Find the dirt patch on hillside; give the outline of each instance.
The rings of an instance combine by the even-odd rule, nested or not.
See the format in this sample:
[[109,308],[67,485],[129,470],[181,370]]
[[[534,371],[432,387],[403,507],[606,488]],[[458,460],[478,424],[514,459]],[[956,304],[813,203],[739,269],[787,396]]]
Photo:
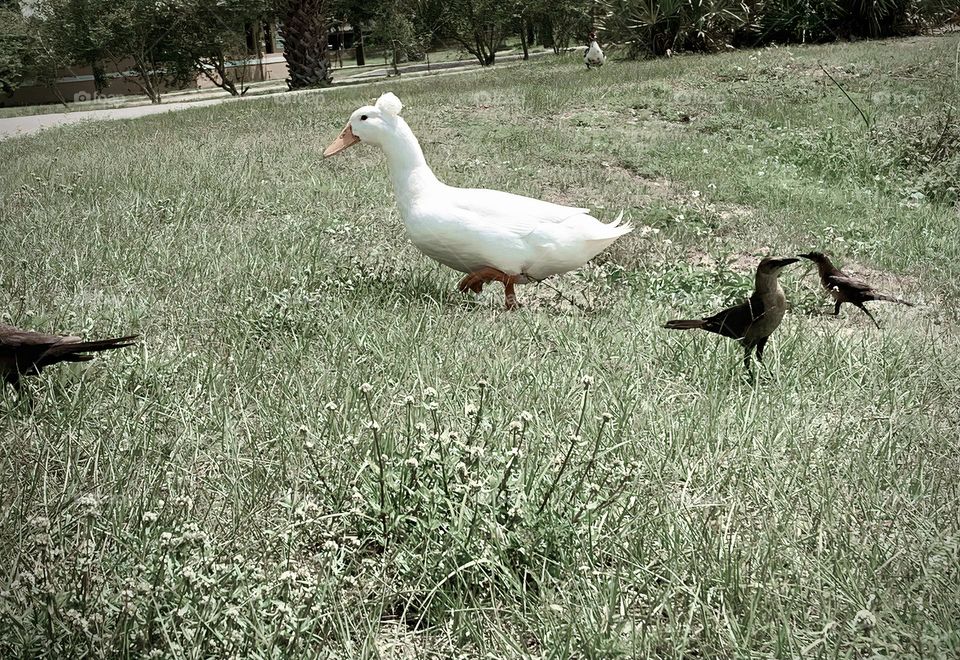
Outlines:
[[762,258],[773,255],[769,246],[761,246],[751,250],[736,252],[723,259],[705,252],[697,248],[688,249],[685,256],[686,261],[696,266],[713,269],[722,266],[740,274],[749,274],[755,272],[757,265]]

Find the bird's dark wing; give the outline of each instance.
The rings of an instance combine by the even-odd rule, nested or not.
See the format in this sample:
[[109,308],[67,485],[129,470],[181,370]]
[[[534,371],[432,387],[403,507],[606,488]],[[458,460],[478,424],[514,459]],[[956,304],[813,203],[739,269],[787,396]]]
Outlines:
[[22,330],[11,326],[0,324],[0,376],[8,380],[17,378],[18,374],[34,371],[36,364],[46,352],[64,340],[73,340],[73,338]]
[[868,296],[874,294],[874,289],[866,282],[859,278],[844,274],[834,273],[826,277],[826,284],[827,288],[835,288],[842,293],[853,296]]
[[704,319],[705,323],[703,329],[734,339],[740,339],[744,337],[747,331],[754,321],[762,316],[765,310],[762,302],[758,296],[754,296],[749,300]]
[[32,346],[40,346],[49,347],[58,343],[66,339],[73,339],[79,341],[79,338],[73,338],[19,329],[8,325],[0,324],[0,346],[11,348],[24,348]]

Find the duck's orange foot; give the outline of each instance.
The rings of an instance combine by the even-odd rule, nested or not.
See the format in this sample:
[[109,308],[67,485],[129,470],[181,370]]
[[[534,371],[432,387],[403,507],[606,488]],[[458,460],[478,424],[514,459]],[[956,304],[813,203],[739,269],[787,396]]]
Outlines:
[[458,288],[461,292],[472,291],[477,294],[481,293],[484,285],[493,281],[498,281],[504,284],[505,290],[505,305],[507,310],[514,310],[520,306],[516,298],[514,288],[517,278],[492,267],[484,267],[469,274],[460,281]]
[[465,293],[469,290],[477,294],[481,293],[484,285],[488,280],[479,279],[476,274],[469,274],[460,281],[458,285],[458,289],[461,293]]

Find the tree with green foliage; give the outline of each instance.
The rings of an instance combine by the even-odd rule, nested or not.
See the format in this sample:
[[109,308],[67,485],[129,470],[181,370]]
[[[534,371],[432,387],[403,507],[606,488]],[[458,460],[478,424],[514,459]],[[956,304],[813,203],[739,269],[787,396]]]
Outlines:
[[[549,37],[543,45],[551,48],[558,54],[569,47],[572,43],[584,40],[593,27],[592,13],[593,9],[592,3],[575,0],[531,0],[524,3],[525,14],[528,20],[543,27],[542,34]],[[521,32],[525,31],[522,25]]]
[[32,54],[36,51],[37,45],[19,9],[0,5],[0,95],[10,96],[31,72],[31,66]]
[[514,9],[511,3],[498,0],[451,0],[443,4],[442,23],[444,34],[453,39],[472,55],[484,66],[492,65],[495,60],[496,50],[501,46],[504,39],[510,32],[514,21]]
[[179,73],[176,77],[185,78],[198,74],[204,76],[217,86],[235,96],[245,94],[246,88],[247,61],[262,54],[259,28],[274,17],[275,5],[271,0],[221,0],[215,4],[205,0],[179,0],[180,28],[170,36],[173,41],[170,53],[172,59],[170,66]]
[[[102,4],[93,0],[43,0],[36,5],[37,10],[35,23],[36,31],[48,68],[54,70],[76,64],[88,65],[91,69],[97,94],[102,93],[109,83],[103,63],[110,58],[110,49],[113,39],[107,17]],[[49,78],[56,78],[56,71],[47,71]]]

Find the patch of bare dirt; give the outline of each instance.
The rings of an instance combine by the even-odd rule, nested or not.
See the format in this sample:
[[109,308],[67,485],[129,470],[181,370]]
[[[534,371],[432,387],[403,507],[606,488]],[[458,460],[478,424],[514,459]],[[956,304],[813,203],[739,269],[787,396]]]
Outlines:
[[754,272],[760,260],[765,257],[773,254],[770,247],[762,246],[751,250],[738,252],[732,254],[723,259],[718,258],[697,248],[691,248],[687,250],[685,258],[691,264],[707,268],[715,268],[722,265],[737,273],[746,274]]

